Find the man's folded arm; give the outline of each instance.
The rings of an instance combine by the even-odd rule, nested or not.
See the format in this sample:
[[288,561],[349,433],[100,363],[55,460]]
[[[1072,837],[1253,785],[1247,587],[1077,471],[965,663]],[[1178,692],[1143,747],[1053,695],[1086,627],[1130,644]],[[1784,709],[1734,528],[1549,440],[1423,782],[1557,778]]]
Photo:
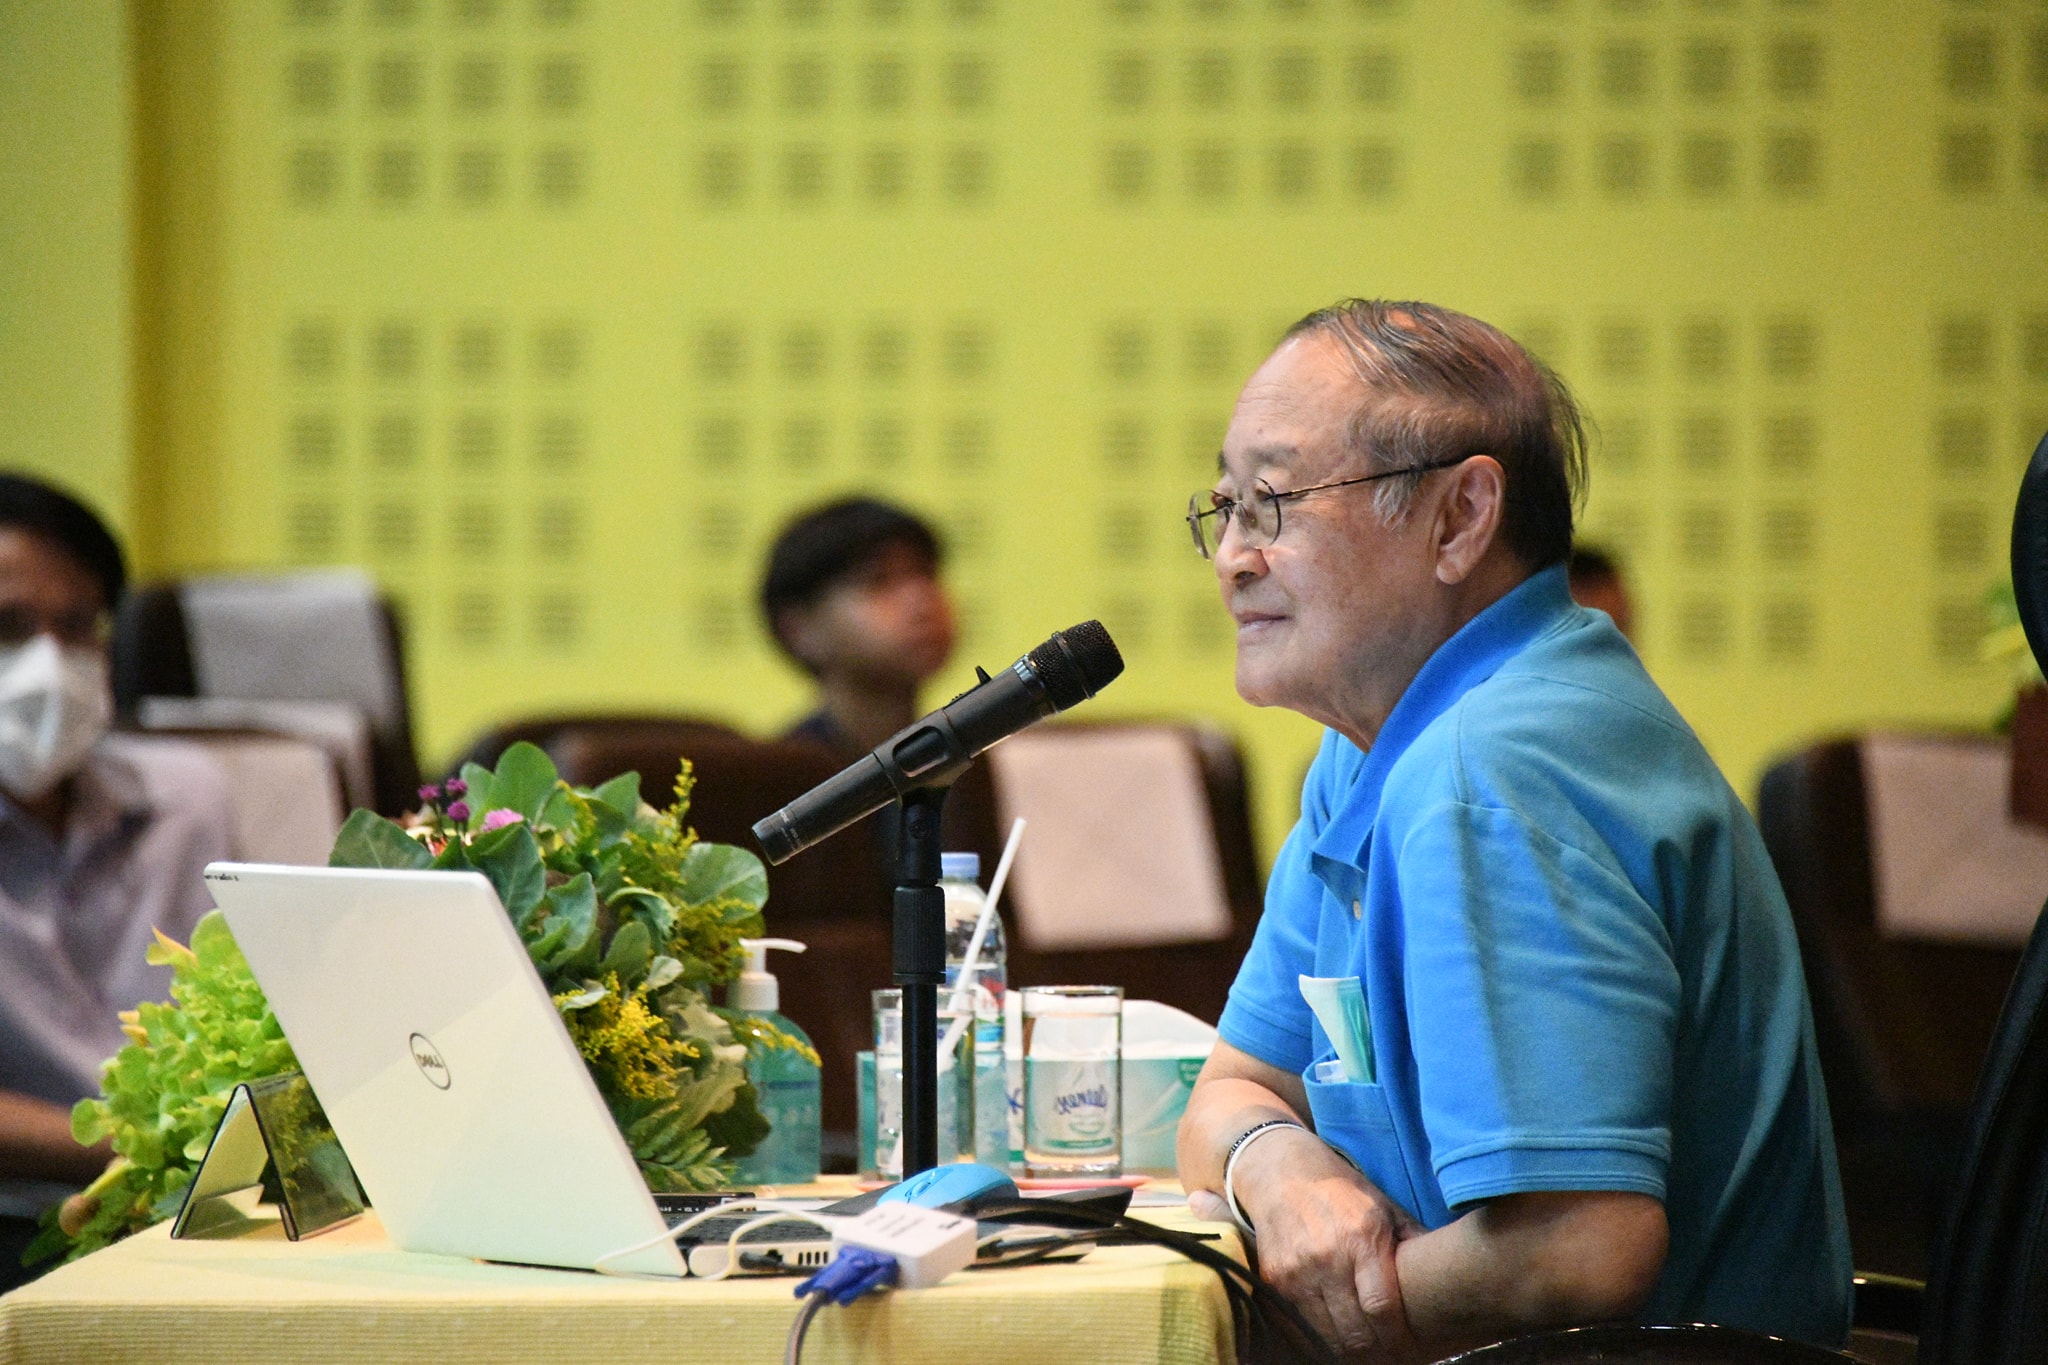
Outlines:
[[1310,1126],[1309,1107],[1302,1079],[1219,1040],[1196,1082],[1177,1135],[1177,1160],[1184,1187],[1222,1193],[1225,1173],[1224,1164],[1231,1144],[1252,1125],[1274,1119],[1284,1119]]
[[[1426,1232],[1372,1183],[1311,1134],[1285,1133],[1262,1139],[1242,1153],[1233,1185],[1241,1206],[1258,1230],[1261,1270],[1330,1341],[1367,1359],[1428,1359],[1533,1330],[1629,1317],[1650,1296],[1663,1266],[1669,1234],[1661,1201],[1647,1195],[1620,1191],[1567,1191],[1509,1194],[1482,1201],[1442,1228]],[[1275,1118],[1309,1122],[1301,1079],[1220,1042],[1195,1087],[1179,1136],[1180,1172],[1188,1190],[1222,1191],[1229,1146],[1251,1127]]]
[[1555,1191],[1504,1195],[1482,1201],[1444,1227],[1403,1242],[1397,1252],[1399,1279],[1410,1326],[1417,1337],[1438,1350],[1465,1349],[1534,1330],[1630,1318],[1653,1293],[1667,1253],[1668,1227],[1661,1201],[1633,1191]]
[[57,1104],[15,1091],[0,1090],[0,1177],[62,1181],[83,1184],[95,1179],[111,1157],[111,1148],[104,1142],[90,1148],[79,1145],[73,1137],[69,1110]]

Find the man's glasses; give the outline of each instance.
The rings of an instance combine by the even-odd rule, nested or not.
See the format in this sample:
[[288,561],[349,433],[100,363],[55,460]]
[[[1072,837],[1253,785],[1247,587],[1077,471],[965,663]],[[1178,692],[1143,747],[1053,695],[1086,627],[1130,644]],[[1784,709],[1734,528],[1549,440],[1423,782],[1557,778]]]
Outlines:
[[1313,492],[1369,483],[1398,476],[1422,474],[1448,468],[1464,462],[1470,455],[1277,492],[1263,479],[1254,480],[1252,491],[1243,499],[1232,499],[1214,490],[1199,491],[1190,496],[1186,517],[1196,548],[1204,559],[1212,559],[1218,551],[1226,526],[1234,522],[1246,547],[1263,548],[1276,542],[1282,528],[1282,501]]
[[39,635],[49,634],[61,645],[79,648],[103,648],[109,643],[112,633],[112,618],[109,612],[88,610],[50,614],[39,613],[25,606],[0,606],[0,648],[13,649],[26,645]]

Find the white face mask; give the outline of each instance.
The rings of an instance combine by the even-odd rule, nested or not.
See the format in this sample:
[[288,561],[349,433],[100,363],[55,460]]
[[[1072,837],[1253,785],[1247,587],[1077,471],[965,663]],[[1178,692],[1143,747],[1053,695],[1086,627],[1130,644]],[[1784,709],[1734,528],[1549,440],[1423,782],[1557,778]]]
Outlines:
[[50,635],[40,635],[23,645],[0,651],[0,788],[19,799],[36,800],[75,770],[93,745],[107,732],[111,718],[111,698],[106,657],[97,650],[62,648]]

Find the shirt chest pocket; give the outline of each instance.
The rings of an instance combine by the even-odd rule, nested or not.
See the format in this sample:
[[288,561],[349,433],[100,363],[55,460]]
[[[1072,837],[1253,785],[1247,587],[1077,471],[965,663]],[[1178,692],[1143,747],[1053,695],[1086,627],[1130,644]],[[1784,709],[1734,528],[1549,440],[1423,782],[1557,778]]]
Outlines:
[[1310,1107],[1318,1136],[1353,1159],[1366,1177],[1411,1215],[1421,1220],[1420,1207],[1386,1091],[1378,1084],[1344,1081],[1341,1064],[1333,1057],[1313,1063],[1303,1075]]

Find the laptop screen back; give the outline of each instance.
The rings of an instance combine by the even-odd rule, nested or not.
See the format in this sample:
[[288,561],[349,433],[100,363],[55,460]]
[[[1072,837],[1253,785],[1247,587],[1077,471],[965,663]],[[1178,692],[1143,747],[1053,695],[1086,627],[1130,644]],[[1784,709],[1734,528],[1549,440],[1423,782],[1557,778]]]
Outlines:
[[[478,873],[287,867],[218,863],[207,868],[208,884],[394,1244],[404,1250],[589,1269],[599,1258],[660,1234],[663,1221],[613,1120],[490,883]],[[676,1248],[665,1243],[607,1264],[616,1269],[680,1276],[685,1270]]]

